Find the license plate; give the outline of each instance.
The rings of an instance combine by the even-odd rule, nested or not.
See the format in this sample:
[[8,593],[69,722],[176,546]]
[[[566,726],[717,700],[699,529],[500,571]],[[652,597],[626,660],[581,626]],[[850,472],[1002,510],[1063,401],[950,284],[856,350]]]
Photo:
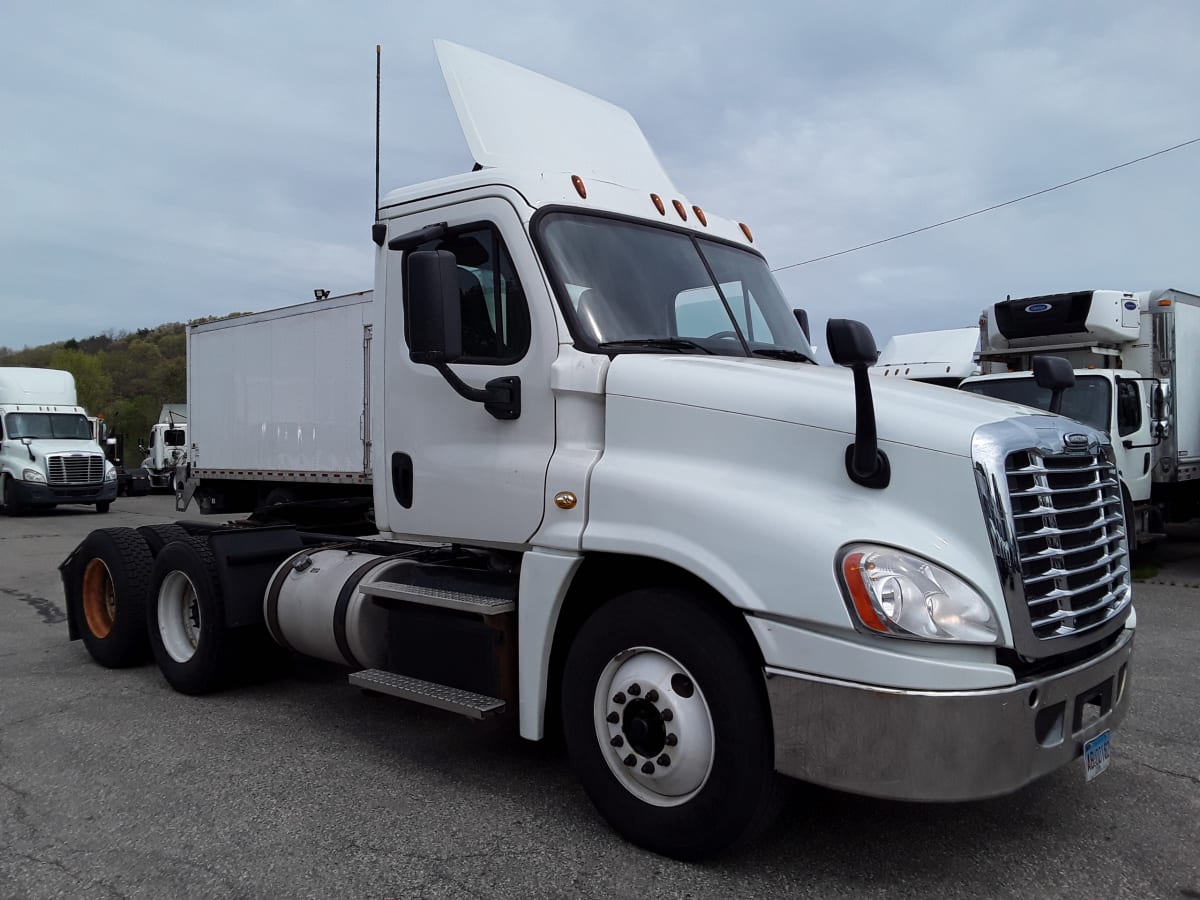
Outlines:
[[1089,782],[1104,772],[1109,766],[1111,758],[1110,730],[1106,730],[1085,743],[1083,750],[1083,756],[1085,767],[1085,781]]

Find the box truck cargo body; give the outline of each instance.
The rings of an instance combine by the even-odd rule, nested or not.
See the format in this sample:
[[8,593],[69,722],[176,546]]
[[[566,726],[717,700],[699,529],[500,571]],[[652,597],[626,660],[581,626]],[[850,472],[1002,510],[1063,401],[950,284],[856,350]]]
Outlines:
[[188,411],[190,480],[189,487],[205,511],[247,510],[272,498],[282,501],[370,492],[370,382],[371,290],[188,327]]

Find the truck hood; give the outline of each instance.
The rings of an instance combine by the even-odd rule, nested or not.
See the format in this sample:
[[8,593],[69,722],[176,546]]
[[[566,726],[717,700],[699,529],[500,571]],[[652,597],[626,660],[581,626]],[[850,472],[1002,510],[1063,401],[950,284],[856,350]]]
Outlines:
[[[103,455],[101,448],[95,443],[89,440],[34,439],[31,446],[34,453],[40,461],[44,456],[52,454],[68,454],[77,453],[93,455]],[[24,452],[24,445],[19,441],[10,440],[5,442],[6,446],[10,448],[11,453],[14,448],[19,452]]]
[[[836,431],[852,437],[855,427],[855,406],[852,374],[848,369],[741,357],[639,354],[621,354],[612,361],[607,377],[606,394],[700,407]],[[972,433],[982,424],[1031,413],[1026,406],[966,394],[949,388],[902,380],[870,377],[879,440],[970,457]]]

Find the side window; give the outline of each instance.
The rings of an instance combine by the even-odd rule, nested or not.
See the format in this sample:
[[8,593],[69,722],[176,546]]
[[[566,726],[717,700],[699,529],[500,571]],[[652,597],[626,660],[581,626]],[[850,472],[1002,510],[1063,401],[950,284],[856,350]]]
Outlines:
[[1135,433],[1142,427],[1142,410],[1140,392],[1136,381],[1118,380],[1117,385],[1117,411],[1119,436],[1124,436]]
[[[711,337],[717,334],[727,334],[733,331],[726,308],[716,290],[710,286],[680,292],[675,299],[676,335],[680,337]],[[740,282],[721,283],[721,290],[739,328],[749,342],[774,344],[771,331],[750,291]]]
[[528,306],[511,258],[496,228],[486,225],[472,225],[452,232],[444,237],[421,245],[420,250],[445,250],[454,253],[457,260],[461,308],[463,363],[506,364],[522,359],[530,344],[530,322]]

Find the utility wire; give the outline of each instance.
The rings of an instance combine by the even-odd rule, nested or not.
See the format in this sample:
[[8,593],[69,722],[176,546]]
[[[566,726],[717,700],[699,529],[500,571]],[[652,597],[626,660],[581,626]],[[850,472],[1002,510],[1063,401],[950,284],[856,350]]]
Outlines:
[[1100,176],[1170,152],[1200,142],[1200,136],[1123,163],[1000,203],[962,215],[885,238],[843,250],[772,269],[774,273],[833,258],[893,241],[960,221],[1008,206]]

